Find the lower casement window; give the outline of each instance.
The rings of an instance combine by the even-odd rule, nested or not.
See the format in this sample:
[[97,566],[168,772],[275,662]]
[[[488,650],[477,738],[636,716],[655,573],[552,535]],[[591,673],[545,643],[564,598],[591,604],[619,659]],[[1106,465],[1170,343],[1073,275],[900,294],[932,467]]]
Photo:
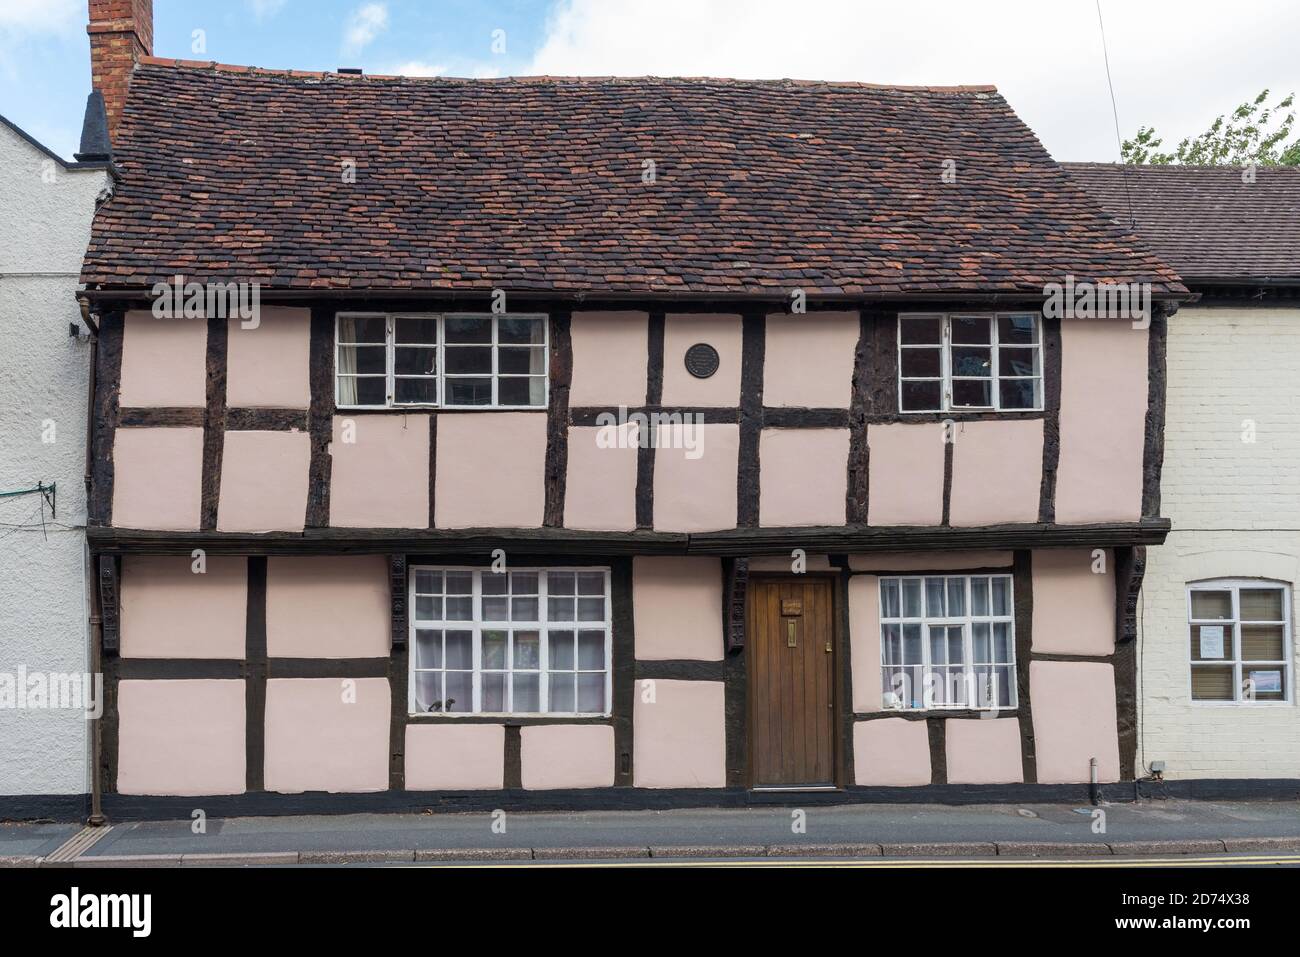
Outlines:
[[911,577],[887,577],[880,580],[882,683],[882,705],[887,709],[915,710],[972,708],[1007,709],[1016,708],[1016,675],[1012,580],[1011,575],[930,575]]
[[410,708],[411,714],[608,715],[610,711],[611,608],[609,570],[604,568],[493,570],[456,568],[412,567],[410,574]]
[[1192,701],[1244,704],[1290,702],[1291,695],[1290,586],[1275,582],[1243,579],[1200,582],[1188,585],[1188,607],[1190,638],[1190,692]]

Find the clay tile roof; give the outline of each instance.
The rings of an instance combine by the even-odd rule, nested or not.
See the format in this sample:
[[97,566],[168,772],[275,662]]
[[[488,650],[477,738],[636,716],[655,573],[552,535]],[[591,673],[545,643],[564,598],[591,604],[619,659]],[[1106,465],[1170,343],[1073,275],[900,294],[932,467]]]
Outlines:
[[1190,283],[1300,280],[1300,167],[1257,167],[1254,183],[1243,182],[1241,167],[1155,166],[1124,166],[1116,164],[1066,163],[1066,170],[1124,226],[1135,223],[1139,237],[1150,245]]
[[[1152,282],[1156,292],[1185,293],[1175,274],[1116,227],[1071,181],[992,87],[906,88],[857,84],[701,79],[532,78],[473,80],[370,77],[233,68],[150,59],[136,67],[114,154],[123,178],[116,194],[97,214],[83,274],[88,285],[137,288],[178,274],[201,281],[259,281],[268,288],[392,288],[711,295],[780,294],[799,287],[809,296],[1032,292],[1070,272],[1081,279]],[[956,183],[941,181],[946,159],[956,161]],[[642,180],[653,160],[654,183]]]

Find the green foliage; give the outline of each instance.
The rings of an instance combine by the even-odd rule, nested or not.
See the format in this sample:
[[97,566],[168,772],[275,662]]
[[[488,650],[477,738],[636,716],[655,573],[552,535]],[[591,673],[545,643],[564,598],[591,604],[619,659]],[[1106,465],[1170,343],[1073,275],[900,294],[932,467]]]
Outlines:
[[1300,136],[1288,144],[1295,122],[1295,114],[1292,109],[1294,94],[1289,95],[1271,106],[1265,104],[1270,92],[1266,89],[1251,102],[1243,103],[1229,115],[1216,118],[1207,131],[1195,137],[1182,140],[1173,152],[1161,152],[1162,141],[1153,127],[1141,126],[1133,138],[1122,143],[1123,162],[1133,164],[1166,165],[1170,164],[1243,166],[1300,165]]

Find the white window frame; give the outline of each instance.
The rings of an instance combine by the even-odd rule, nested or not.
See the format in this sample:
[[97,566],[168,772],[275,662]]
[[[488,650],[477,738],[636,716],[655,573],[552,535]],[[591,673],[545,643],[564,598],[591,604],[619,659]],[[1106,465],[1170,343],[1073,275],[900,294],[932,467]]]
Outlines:
[[[549,370],[550,366],[549,315],[541,313],[488,313],[454,312],[440,313],[343,311],[335,314],[333,370],[335,407],[341,409],[399,409],[441,408],[470,411],[477,410],[520,410],[543,411],[549,406]],[[341,320],[351,318],[383,319],[386,325],[385,400],[384,404],[343,403],[340,392],[340,352],[343,345],[340,335]],[[501,375],[499,368],[499,323],[500,319],[525,319],[542,320],[542,372],[539,376],[506,374],[507,378],[541,378],[543,383],[542,402],[536,405],[504,405],[497,400]],[[433,377],[436,381],[436,401],[416,403],[396,402],[395,350],[400,345],[419,346],[413,343],[398,344],[395,340],[395,321],[399,319],[435,320],[437,333],[436,351],[437,371]],[[492,322],[491,342],[478,344],[479,348],[490,347],[492,359],[491,373],[449,375],[446,371],[446,350],[445,321],[449,318],[490,318]],[[490,378],[492,385],[492,400],[490,404],[449,404],[445,402],[447,378]],[[377,349],[379,343],[361,346]],[[528,348],[507,343],[505,347]]]
[[[611,569],[607,566],[580,566],[512,567],[501,573],[479,566],[425,565],[409,566],[407,591],[408,627],[408,715],[414,718],[455,720],[489,715],[505,718],[607,718],[612,714],[613,664]],[[482,636],[484,630],[537,631],[539,635],[539,711],[482,712]],[[550,642],[549,637],[551,629],[557,631],[604,630],[605,711],[600,712],[549,711]],[[443,669],[417,669],[416,633],[420,628],[472,632],[472,706],[469,712],[425,712],[416,710],[417,673],[435,673]],[[605,614],[603,621],[550,622],[548,602],[548,573],[602,573],[604,577],[604,596]],[[482,616],[482,579],[484,575],[506,574],[520,572],[538,574],[538,622],[486,622]],[[472,619],[467,621],[447,621],[444,597],[443,620],[418,622],[416,596],[417,571],[472,573]],[[512,640],[507,647],[506,676],[514,673]],[[556,673],[583,673],[578,667],[575,648],[574,670]],[[513,695],[511,682],[507,680],[507,703]],[[497,674],[501,669],[488,669]]]
[[[1268,579],[1226,578],[1191,582],[1186,585],[1186,621],[1187,627],[1185,652],[1188,656],[1187,687],[1188,700],[1194,707],[1223,708],[1290,707],[1295,701],[1292,632],[1292,584],[1284,581]],[[1283,628],[1283,661],[1242,661],[1241,650],[1240,591],[1244,590],[1269,589],[1280,590],[1283,595],[1283,622],[1247,622],[1247,624],[1281,624]],[[1210,660],[1195,661],[1191,657],[1191,627],[1198,625],[1227,625],[1229,620],[1192,618],[1192,594],[1197,591],[1230,591],[1232,599],[1231,656],[1218,661]],[[1192,671],[1197,667],[1220,667],[1233,665],[1233,701],[1193,698]],[[1285,690],[1284,698],[1276,700],[1246,700],[1242,698],[1243,665],[1249,666],[1247,670],[1282,670]],[[1229,632],[1225,627],[1225,640]]]
[[[925,692],[922,688],[922,705],[915,707],[908,702],[896,710],[910,712],[979,710],[984,711],[1015,711],[1018,705],[1014,581],[1011,573],[991,572],[959,574],[911,574],[882,576],[878,581],[880,653],[879,658],[882,676],[889,670],[900,666],[886,662],[886,625],[898,625],[901,633],[903,625],[921,625],[922,660],[920,664],[922,679],[934,672],[930,640],[930,627],[962,626],[963,640],[962,677],[968,688],[976,688],[975,673],[973,624],[986,622],[990,627],[990,648],[993,647],[993,624],[1008,624],[1009,662],[985,665],[989,667],[1010,667],[1008,704],[988,706],[977,703],[925,703]],[[934,579],[944,580],[945,593],[951,580],[964,581],[964,616],[932,617],[927,614],[925,581]],[[992,580],[999,579],[1006,580],[1008,613],[1004,615],[974,615],[971,600],[971,581],[976,578],[988,579],[990,591],[990,612],[992,612]],[[921,617],[907,617],[901,593],[904,581],[919,581],[921,589]],[[885,588],[891,581],[899,587],[899,616],[886,618]]]
[[[1045,369],[1043,355],[1043,323],[1040,314],[1024,311],[996,312],[900,313],[895,327],[897,348],[896,377],[899,413],[903,415],[974,412],[1034,413],[1043,411],[1045,399]],[[957,319],[984,319],[990,323],[991,375],[991,406],[953,406],[952,348],[969,345],[981,349],[983,344],[952,343],[952,322]],[[907,381],[933,381],[935,377],[902,375],[904,350],[937,349],[940,354],[940,403],[938,408],[922,409],[904,409],[903,383]],[[1034,350],[1038,376],[1000,376],[999,318],[1031,317],[1035,327],[1035,343],[1008,343],[1006,347]],[[938,318],[941,322],[940,344],[903,344],[902,330],[905,319]],[[1002,408],[1000,386],[1004,378],[1009,381],[1029,381],[1035,383],[1035,404],[1031,407]],[[986,377],[957,376],[955,381],[984,381]]]

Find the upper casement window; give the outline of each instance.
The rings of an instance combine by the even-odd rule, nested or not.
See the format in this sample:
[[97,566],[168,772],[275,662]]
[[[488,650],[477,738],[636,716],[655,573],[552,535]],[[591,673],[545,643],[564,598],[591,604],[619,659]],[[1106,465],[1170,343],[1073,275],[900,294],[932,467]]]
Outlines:
[[418,407],[522,409],[546,407],[548,399],[548,359],[547,318],[543,315],[339,313],[336,326],[336,405],[341,408],[395,408]]
[[604,568],[492,570],[420,567],[410,570],[411,651],[409,698],[411,714],[472,714],[602,716],[611,713],[611,607],[609,571]]
[[904,413],[966,411],[1037,411],[1043,408],[1042,346],[1039,316],[1033,313],[999,313],[995,314],[900,314],[898,330],[899,410]]
[[1290,588],[1274,582],[1247,580],[1222,580],[1192,584],[1187,588],[1190,635],[1191,700],[1195,701],[1247,704],[1288,702],[1291,698]]
[[1012,576],[1004,575],[890,577],[880,579],[882,691],[884,707],[906,710],[953,709],[1008,709],[1016,707],[1016,674]]

